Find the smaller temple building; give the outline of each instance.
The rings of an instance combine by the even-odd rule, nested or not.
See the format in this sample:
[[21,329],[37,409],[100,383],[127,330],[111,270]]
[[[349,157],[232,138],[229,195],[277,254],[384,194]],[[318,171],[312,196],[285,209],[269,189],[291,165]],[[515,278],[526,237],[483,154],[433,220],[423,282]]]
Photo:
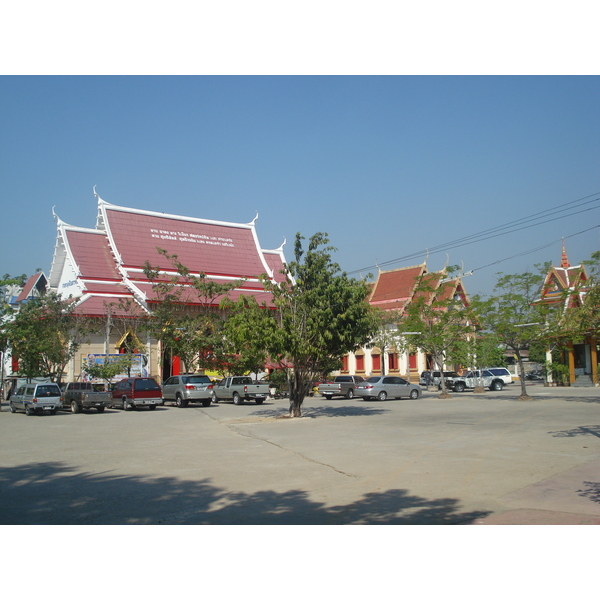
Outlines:
[[[570,265],[563,240],[561,261],[560,265],[551,267],[545,277],[541,291],[540,303],[554,305],[561,308],[564,313],[582,306],[586,295],[588,276],[584,264]],[[566,348],[562,351],[561,362],[568,367],[568,382],[574,386],[591,386],[598,382],[598,340],[591,332],[581,339],[568,341]],[[547,360],[552,362],[552,352],[547,350]]]
[[[417,292],[416,287],[423,276],[427,277],[428,286],[433,289],[432,297],[455,297],[466,306],[470,304],[460,277],[448,277],[446,271],[429,272],[425,263],[419,265],[379,272],[377,278],[371,285],[372,289],[369,299],[370,305],[391,313],[396,313],[401,316]],[[433,358],[414,347],[406,351],[399,350],[393,343],[393,333],[389,338],[389,347],[365,347],[344,357],[342,373],[366,377],[389,374],[401,376],[413,383],[418,382],[420,373],[425,370],[434,369]]]

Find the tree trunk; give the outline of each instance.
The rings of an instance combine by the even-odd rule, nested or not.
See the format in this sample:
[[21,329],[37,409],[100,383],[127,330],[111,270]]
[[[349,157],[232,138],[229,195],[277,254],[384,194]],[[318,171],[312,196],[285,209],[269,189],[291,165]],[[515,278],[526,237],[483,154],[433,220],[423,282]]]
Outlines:
[[519,369],[519,375],[521,387],[521,394],[518,399],[521,400],[529,400],[533,399],[528,395],[526,388],[525,371],[522,358],[520,353],[517,348],[516,353]]
[[290,396],[289,416],[292,418],[297,417],[302,417],[301,411],[302,399],[298,400]]

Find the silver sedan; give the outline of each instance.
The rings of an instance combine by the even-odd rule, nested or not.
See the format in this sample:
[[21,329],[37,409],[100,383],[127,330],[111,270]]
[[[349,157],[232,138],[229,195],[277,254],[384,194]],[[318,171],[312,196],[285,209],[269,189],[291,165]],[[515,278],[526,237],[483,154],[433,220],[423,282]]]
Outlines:
[[388,398],[398,398],[407,397],[413,399],[419,398],[421,394],[421,390],[420,386],[413,384],[398,376],[373,376],[362,382],[355,388],[355,396],[360,397],[366,400],[373,398],[380,400],[385,400]]

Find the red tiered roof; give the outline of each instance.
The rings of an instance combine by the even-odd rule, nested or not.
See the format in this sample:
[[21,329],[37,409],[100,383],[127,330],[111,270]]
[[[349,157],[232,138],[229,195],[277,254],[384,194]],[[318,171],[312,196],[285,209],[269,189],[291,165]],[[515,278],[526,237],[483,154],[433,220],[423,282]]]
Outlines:
[[[98,213],[97,230],[69,226],[58,219],[58,235],[50,281],[50,285],[56,289],[62,285],[64,293],[73,293],[81,298],[77,313],[91,315],[101,315],[106,313],[106,304],[124,298],[129,298],[138,302],[143,311],[147,310],[146,302],[158,301],[157,296],[144,272],[146,263],[160,270],[167,278],[175,274],[174,266],[167,256],[158,252],[157,248],[163,249],[196,275],[203,273],[213,282],[222,283],[245,279],[228,295],[233,301],[243,294],[254,294],[261,303],[265,301],[270,305],[271,295],[265,292],[258,276],[265,274],[273,281],[283,281],[283,276],[279,273],[285,263],[282,249],[264,251],[259,246],[254,223],[242,224],[212,221],[120,207],[106,203],[98,196]],[[190,304],[204,303],[192,291],[184,301]],[[216,306],[223,297],[212,299]]]

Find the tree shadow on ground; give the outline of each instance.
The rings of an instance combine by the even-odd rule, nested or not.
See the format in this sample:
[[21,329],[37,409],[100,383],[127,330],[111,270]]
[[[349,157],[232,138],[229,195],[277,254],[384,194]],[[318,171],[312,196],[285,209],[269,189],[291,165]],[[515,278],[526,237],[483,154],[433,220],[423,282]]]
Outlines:
[[[366,416],[379,415],[387,412],[386,409],[368,406],[358,405],[354,406],[332,406],[302,407],[302,418],[337,417]],[[286,418],[289,414],[289,409],[279,409],[259,410],[251,413],[252,416],[267,417],[277,417]]]
[[568,430],[559,431],[555,431],[547,432],[555,437],[571,437],[591,435],[600,438],[600,425],[596,426],[582,426]]
[[580,496],[585,497],[596,503],[600,503],[600,483],[596,482],[591,482],[585,481],[584,484],[589,487],[584,490],[577,490],[577,492]]
[[568,402],[591,403],[600,403],[600,397],[586,396],[568,396],[562,397],[557,398],[559,399]]
[[347,505],[329,506],[311,499],[304,490],[292,490],[281,493],[270,491],[251,493],[226,491],[211,484],[210,480],[188,481],[170,477],[148,478],[137,476],[113,475],[109,473],[83,473],[63,463],[48,462],[0,469],[0,524],[35,525],[54,524],[58,525],[181,524],[331,525],[340,524],[465,524],[489,516],[487,511],[460,512],[458,500],[450,498],[426,499],[399,489],[367,494],[360,499]]

